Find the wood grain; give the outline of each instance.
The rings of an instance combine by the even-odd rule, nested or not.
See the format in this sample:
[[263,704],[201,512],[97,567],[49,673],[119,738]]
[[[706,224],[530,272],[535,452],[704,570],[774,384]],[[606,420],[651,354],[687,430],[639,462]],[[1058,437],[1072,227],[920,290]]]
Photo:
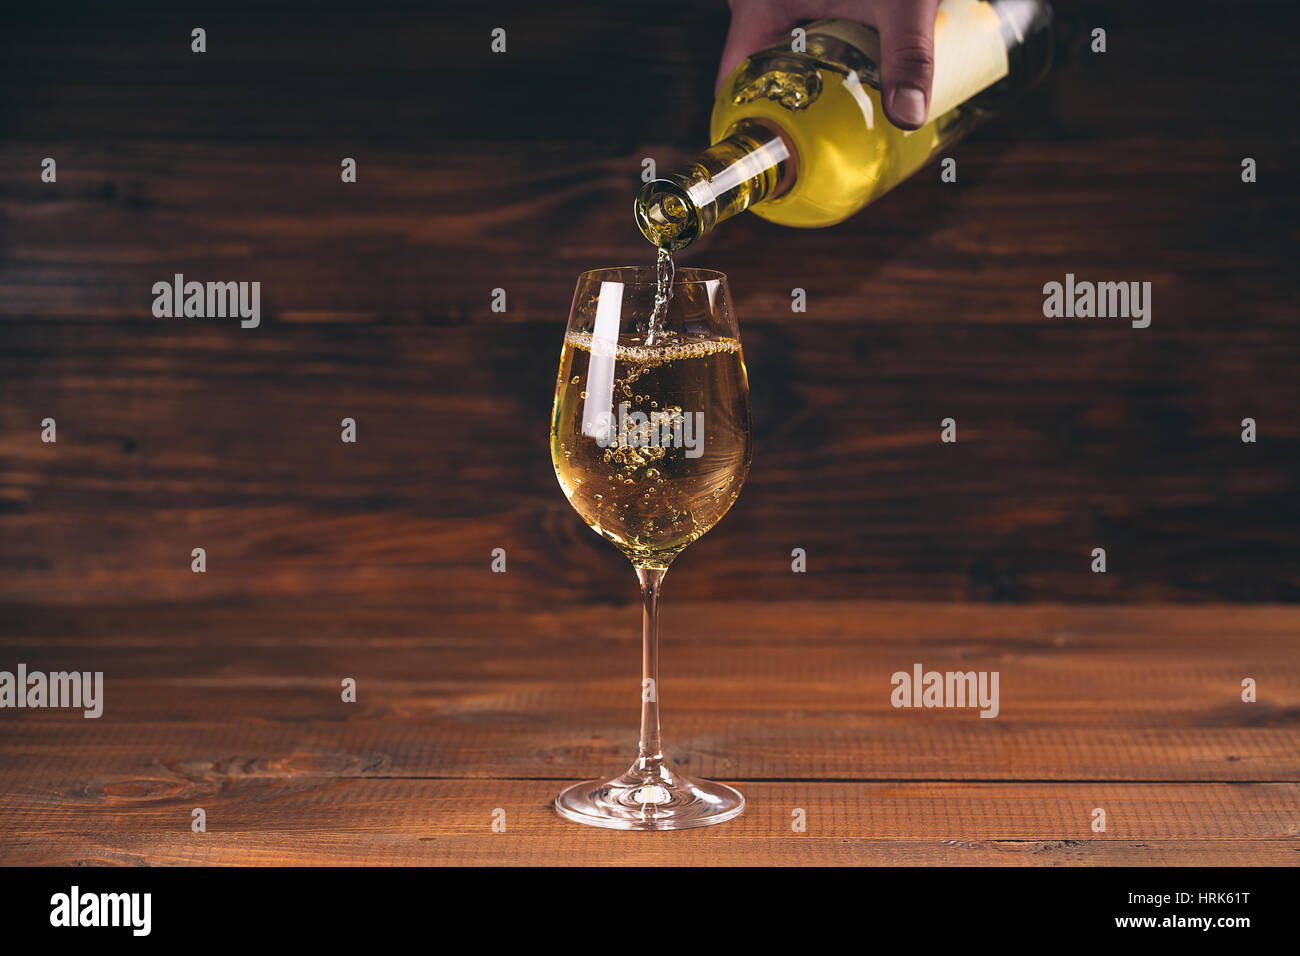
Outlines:
[[[582,141],[548,139],[504,152],[491,143],[467,141],[451,154],[400,144],[360,157],[357,184],[340,184],[337,157],[317,147],[193,146],[146,140],[112,150],[76,144],[76,160],[63,160],[58,184],[41,184],[32,173],[55,147],[45,143],[0,147],[0,185],[14,236],[1,252],[0,311],[12,316],[141,323],[148,329],[200,334],[204,326],[229,325],[232,344],[294,334],[282,326],[302,323],[436,325],[537,323],[563,328],[577,274],[595,266],[648,262],[651,253],[629,215],[646,149],[609,156]],[[1103,335],[1126,349],[1148,348],[1189,327],[1219,334],[1225,342],[1284,323],[1296,283],[1281,239],[1300,206],[1296,185],[1282,173],[1300,158],[1297,147],[1281,143],[1254,186],[1240,182],[1240,145],[1202,135],[1177,142],[1140,135],[1114,142],[974,140],[957,147],[961,173],[955,186],[922,174],[853,219],[830,229],[793,231],[744,215],[677,259],[728,273],[743,328],[764,321],[795,329],[810,320],[895,327],[920,323],[959,327],[1009,323]],[[189,279],[261,281],[263,324],[256,332],[215,320],[155,319],[152,286],[180,272]],[[1153,328],[1133,331],[1123,319],[1044,320],[1042,286],[1070,273],[1081,279],[1152,282]],[[697,146],[652,150],[663,169],[688,160]],[[791,287],[807,290],[807,313],[791,314]],[[492,312],[492,289],[507,290],[507,312]]]
[[[626,569],[569,513],[548,470],[545,431],[562,326],[578,271],[648,255],[626,212],[646,155],[666,165],[689,156],[704,140],[712,63],[726,16],[719,3],[658,6],[650,24],[637,8],[500,7],[515,53],[490,59],[487,15],[448,27],[424,6],[367,13],[328,5],[279,12],[235,4],[213,15],[208,59],[187,53],[188,20],[163,6],[68,19],[29,9],[13,22],[0,104],[8,135],[0,162],[0,599],[25,603],[151,603],[159,600],[320,599],[339,592],[405,602],[439,587],[448,605],[525,607],[544,598],[624,600]],[[793,232],[744,216],[683,260],[724,269],[732,278],[755,399],[756,465],[733,516],[694,549],[713,572],[675,578],[683,599],[1152,600],[1295,601],[1300,595],[1296,301],[1297,135],[1287,123],[1293,6],[1236,4],[1228,31],[1212,4],[1062,3],[1060,63],[1044,87],[960,147],[957,185],[924,174],[838,228]],[[263,283],[263,326],[151,317],[152,284],[176,274]],[[1152,282],[1154,324],[1042,318],[1042,287],[1066,275]],[[507,583],[480,573],[496,546],[515,562]],[[213,552],[212,571],[197,581],[184,570],[193,546]],[[1111,52],[1094,56],[1083,42],[1095,22],[1109,25]],[[627,85],[579,82],[607,57]],[[799,580],[787,572],[791,549],[803,547],[817,572]],[[359,182],[339,183],[338,158],[357,154]],[[39,161],[59,155],[59,183],[38,182]],[[337,441],[342,417],[359,420],[359,445]],[[1092,548],[1108,548],[1109,574],[1089,573]],[[43,418],[59,421],[58,446],[38,441]],[[939,421],[958,421],[958,445],[939,443]],[[1239,181],[1245,154],[1261,165],[1258,183]],[[790,313],[791,288],[807,290],[808,313]],[[1244,417],[1258,421],[1258,444],[1238,440]],[[513,108],[521,81],[547,93]],[[492,289],[507,290],[508,312],[490,312]]]
[[[753,798],[741,825],[658,844],[621,844],[550,818],[549,799],[564,782],[616,771],[635,748],[637,660],[635,607],[563,607],[531,613],[322,608],[17,609],[3,653],[36,669],[104,669],[107,683],[104,717],[92,721],[60,711],[7,711],[0,731],[0,858],[6,862],[295,863],[540,863],[684,862],[707,841],[711,862],[828,863],[1114,864],[1291,863],[1300,843],[1300,679],[1293,647],[1300,611],[1291,608],[1003,607],[888,603],[669,604],[661,684],[669,754],[685,771],[735,782]],[[889,675],[915,662],[936,670],[998,670],[1001,713],[984,720],[972,710],[894,709]],[[212,832],[200,839],[186,829],[192,807],[205,808]],[[804,807],[813,823],[805,836],[789,832],[793,807]],[[490,815],[500,805],[512,822],[507,835],[492,834]],[[1091,833],[1091,811],[1101,805],[1111,821],[1104,835]],[[1258,680],[1259,702],[1240,701],[1241,677]],[[358,680],[357,704],[338,699],[343,676]]]
[[[546,431],[559,333],[546,325],[508,336],[480,327],[295,327],[257,338],[206,327],[31,324],[11,332],[12,348],[0,358],[0,588],[10,602],[87,604],[348,595],[402,602],[436,589],[446,605],[527,607],[545,599],[627,600],[627,565],[572,514],[551,473]],[[1299,510],[1294,463],[1300,442],[1293,373],[1300,356],[1294,337],[1183,330],[1176,345],[1153,353],[1137,333],[994,326],[985,331],[809,322],[800,333],[760,324],[745,335],[755,406],[755,466],[734,511],[684,557],[670,587],[683,599],[926,598],[989,600],[1294,600],[1300,593]],[[488,575],[490,552],[500,546],[510,555],[508,575]],[[42,444],[40,422],[50,416],[59,423],[59,443]],[[1260,442],[1240,441],[1240,420],[1258,417]],[[357,420],[358,443],[340,443],[339,424],[347,416]],[[208,574],[188,571],[193,547],[208,549]],[[939,442],[940,420],[957,419],[958,443]],[[790,553],[803,547],[811,573],[791,575]],[[1094,547],[1107,548],[1108,574],[1089,571]],[[1158,354],[1165,383],[1151,384],[1149,363]],[[1012,366],[1017,349],[1035,357],[1030,366]]]
[[[2,813],[4,862],[70,865],[594,865],[602,866],[749,865],[1170,866],[1186,865],[1295,866],[1300,847],[1295,809],[1300,790],[1296,784],[1206,785],[1061,785],[772,783],[743,784],[748,805],[741,817],[717,827],[673,833],[619,833],[578,826],[560,819],[549,805],[558,784],[526,781],[335,780],[302,789],[283,784],[269,789],[240,781],[216,801],[208,800],[208,833],[191,833],[188,805],[165,799],[89,809],[77,807]],[[1091,811],[1098,803],[1109,809],[1107,834],[1090,831]],[[794,808],[806,810],[807,832],[791,832]],[[492,832],[493,812],[505,811],[506,832]]]
[[[957,149],[958,183],[924,173],[840,227],[798,233],[742,216],[680,260],[728,272],[740,317],[755,407],[755,467],[734,511],[675,564],[664,603],[663,703],[669,753],[687,771],[736,783],[751,800],[742,818],[709,831],[655,835],[598,833],[558,820],[548,804],[563,783],[622,769],[634,747],[638,617],[627,563],[577,521],[551,476],[545,435],[561,333],[576,272],[649,259],[627,209],[647,156],[665,168],[702,147],[725,5],[697,0],[655,6],[506,3],[450,18],[429,4],[228,4],[204,14],[210,53],[188,53],[194,14],[155,2],[80,14],[30,4],[8,16],[0,43],[0,665],[105,671],[104,717],[26,710],[0,713],[0,864],[660,864],[1295,865],[1300,844],[1300,589],[1295,232],[1300,135],[1293,124],[1295,4],[1060,0],[1059,62],[1048,82]],[[1042,284],[1065,277],[1152,282],[1153,325],[1042,318]],[[919,661],[929,669],[998,670],[1001,714],[891,708],[889,677]],[[187,278],[262,282],[262,326],[152,317],[153,282]],[[510,55],[492,57],[487,34],[506,25]],[[341,157],[358,159],[358,183],[339,183]],[[343,416],[358,420],[358,444],[338,441]],[[958,444],[938,442],[943,417],[958,420]],[[343,676],[359,680],[357,704],[338,700]],[[208,810],[210,833],[189,832],[194,806]],[[58,183],[39,182],[43,157],[58,158]],[[1109,52],[1088,51],[1093,27],[1108,29]],[[1089,572],[1092,548],[1108,549],[1108,573]],[[208,550],[208,573],[190,573],[191,548]],[[809,573],[791,574],[791,549],[806,549]],[[808,810],[808,833],[790,832],[792,808]],[[807,290],[808,313],[790,313],[792,288]],[[39,441],[45,417],[58,420],[58,444]],[[1239,440],[1244,417],[1258,420],[1259,442]],[[1258,183],[1240,181],[1242,158],[1258,161]],[[495,547],[507,549],[508,573],[489,572]],[[1258,681],[1258,703],[1240,701],[1244,677]],[[507,312],[490,311],[492,289],[507,290]],[[1096,806],[1108,810],[1105,834],[1089,827]]]
[[[1300,781],[1300,673],[1294,651],[1300,612],[1286,608],[1026,608],[884,603],[697,604],[665,600],[663,673],[666,737],[674,759],[698,773],[744,779],[1113,780]],[[5,659],[39,669],[103,669],[114,689],[107,716],[96,721],[54,712],[7,712],[22,719],[21,731],[0,742],[0,758],[37,755],[36,785],[89,786],[84,778],[63,776],[61,753],[74,747],[91,769],[153,780],[159,759],[155,735],[183,731],[199,752],[183,766],[200,783],[232,766],[261,776],[270,753],[290,760],[286,773],[323,766],[340,775],[583,777],[623,761],[635,744],[639,649],[638,614],[634,607],[557,607],[533,613],[331,607],[18,610],[10,620]],[[1001,675],[1001,712],[991,721],[968,711],[895,709],[890,705],[891,675],[917,662],[936,670],[997,670]],[[341,705],[338,687],[344,675],[359,680],[359,704]],[[1240,682],[1247,675],[1258,681],[1260,700],[1251,706],[1240,702]]]

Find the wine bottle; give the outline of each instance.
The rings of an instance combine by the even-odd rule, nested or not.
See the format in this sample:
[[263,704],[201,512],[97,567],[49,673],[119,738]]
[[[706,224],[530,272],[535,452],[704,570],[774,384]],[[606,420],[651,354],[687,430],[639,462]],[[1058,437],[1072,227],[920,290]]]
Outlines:
[[782,225],[810,228],[828,226],[844,220],[923,167],[931,158],[1001,110],[1011,99],[1040,80],[1051,63],[1051,8],[1044,0],[942,0],[936,20],[933,81],[928,122],[915,131],[900,130],[886,119],[881,100],[879,37],[874,28],[843,19],[809,22],[791,44],[752,54],[723,83],[710,120],[714,144],[686,167],[646,183],[637,196],[634,213],[643,235],[661,249],[673,251],[686,247],[719,223],[745,210]]

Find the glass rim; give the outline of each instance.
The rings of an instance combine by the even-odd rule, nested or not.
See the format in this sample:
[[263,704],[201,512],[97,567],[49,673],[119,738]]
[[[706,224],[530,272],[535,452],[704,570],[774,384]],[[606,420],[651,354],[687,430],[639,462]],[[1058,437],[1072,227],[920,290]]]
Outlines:
[[[657,286],[657,274],[654,266],[627,266],[601,267],[579,273],[578,282],[579,286],[586,281],[618,281],[625,285],[642,286]],[[681,267],[674,270],[673,285],[700,285],[718,281],[727,282],[726,274],[716,270],[694,267]],[[624,278],[616,278],[632,272],[635,276],[630,282]]]

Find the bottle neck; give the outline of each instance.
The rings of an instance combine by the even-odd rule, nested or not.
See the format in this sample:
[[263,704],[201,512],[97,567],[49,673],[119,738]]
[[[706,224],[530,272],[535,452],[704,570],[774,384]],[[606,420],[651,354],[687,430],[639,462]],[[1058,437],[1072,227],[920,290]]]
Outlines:
[[734,125],[728,135],[698,156],[689,167],[644,184],[637,197],[635,207],[637,223],[645,237],[658,247],[673,251],[685,248],[721,222],[764,200],[781,195],[793,184],[796,164],[793,144],[777,127],[763,122],[745,120]]

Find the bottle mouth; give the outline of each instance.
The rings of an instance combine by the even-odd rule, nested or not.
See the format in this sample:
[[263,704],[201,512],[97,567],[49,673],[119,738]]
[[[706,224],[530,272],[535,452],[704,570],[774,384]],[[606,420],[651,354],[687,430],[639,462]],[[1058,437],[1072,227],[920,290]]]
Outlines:
[[703,223],[700,208],[690,196],[685,180],[660,178],[646,183],[638,193],[635,202],[635,215],[638,226],[645,238],[657,247],[672,252],[686,247],[699,238],[703,231]]

